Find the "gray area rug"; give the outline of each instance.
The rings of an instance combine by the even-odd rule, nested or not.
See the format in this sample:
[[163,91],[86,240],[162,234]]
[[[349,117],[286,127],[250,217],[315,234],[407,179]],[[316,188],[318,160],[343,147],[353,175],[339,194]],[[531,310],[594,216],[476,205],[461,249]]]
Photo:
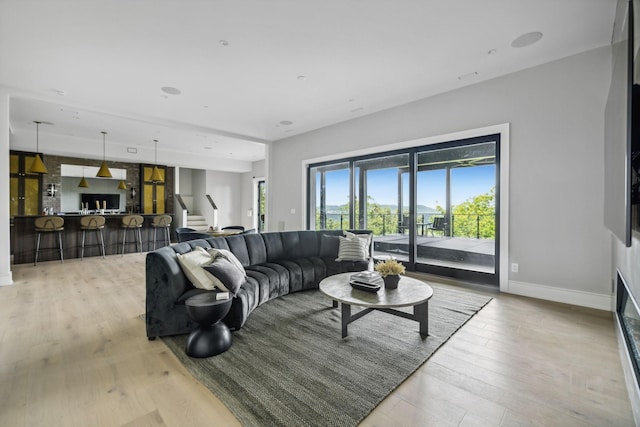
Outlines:
[[417,322],[379,312],[373,312],[349,325],[347,338],[341,339],[340,309],[332,309],[330,300],[318,291],[297,292],[268,302],[254,310],[242,330],[233,332],[231,349],[221,355],[204,359],[189,358],[184,351],[187,336],[164,337],[163,340],[192,374],[224,403],[244,426],[355,426],[365,417],[392,391],[421,365],[469,319],[490,301],[490,297],[459,291],[434,287],[434,294],[429,304],[429,337],[423,338],[419,335]]

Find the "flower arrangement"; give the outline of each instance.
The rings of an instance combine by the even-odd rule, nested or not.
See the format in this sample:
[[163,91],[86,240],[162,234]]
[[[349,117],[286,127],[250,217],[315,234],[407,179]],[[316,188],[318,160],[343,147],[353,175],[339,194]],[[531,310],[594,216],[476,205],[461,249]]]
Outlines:
[[374,270],[379,273],[380,273],[383,278],[392,275],[399,275],[405,273],[405,266],[393,258],[391,258],[386,260],[377,262],[374,267]]

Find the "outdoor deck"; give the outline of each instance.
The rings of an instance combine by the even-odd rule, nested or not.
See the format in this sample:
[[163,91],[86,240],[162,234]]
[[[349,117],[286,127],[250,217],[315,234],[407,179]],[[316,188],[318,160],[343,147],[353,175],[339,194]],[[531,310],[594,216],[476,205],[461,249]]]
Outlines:
[[[438,237],[416,236],[417,250],[416,262],[435,265],[489,273],[494,273],[495,240],[454,237]],[[408,235],[388,235],[386,236],[374,236],[374,257],[392,256],[400,260],[408,261]]]

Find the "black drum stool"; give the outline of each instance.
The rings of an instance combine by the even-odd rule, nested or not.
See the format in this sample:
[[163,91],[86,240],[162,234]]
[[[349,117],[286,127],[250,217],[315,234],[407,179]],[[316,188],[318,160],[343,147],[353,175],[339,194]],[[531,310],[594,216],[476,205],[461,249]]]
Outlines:
[[186,354],[191,357],[202,358],[214,356],[224,352],[230,348],[232,340],[230,330],[221,320],[226,316],[230,309],[231,305],[231,299],[216,300],[216,293],[210,292],[194,295],[185,301],[186,311],[190,318],[199,324],[199,327],[190,334],[187,340],[186,347]]

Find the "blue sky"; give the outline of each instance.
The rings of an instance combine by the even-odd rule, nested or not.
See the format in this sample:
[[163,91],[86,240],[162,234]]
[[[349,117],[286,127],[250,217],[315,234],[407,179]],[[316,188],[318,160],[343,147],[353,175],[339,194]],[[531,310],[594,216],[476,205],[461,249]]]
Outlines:
[[[458,168],[452,169],[452,204],[456,205],[474,196],[489,192],[495,185],[495,165]],[[438,204],[444,207],[445,201],[445,169],[418,173],[417,194],[418,204],[434,208]],[[368,194],[379,204],[389,204],[393,205],[397,203],[397,172],[396,168],[368,171]],[[327,200],[327,205],[338,205],[345,204],[348,200],[348,189],[349,175],[348,170],[327,172],[326,176]],[[405,181],[404,189],[405,199],[408,201],[408,185]]]

